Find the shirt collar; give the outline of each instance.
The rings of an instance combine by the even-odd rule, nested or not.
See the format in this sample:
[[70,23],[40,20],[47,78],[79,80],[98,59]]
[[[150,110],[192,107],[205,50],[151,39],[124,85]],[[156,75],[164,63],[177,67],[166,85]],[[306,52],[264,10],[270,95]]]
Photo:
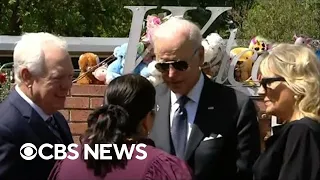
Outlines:
[[29,98],[24,94],[18,86],[17,84],[15,87],[15,89],[20,96],[36,111],[43,119],[43,120],[47,120],[50,116],[45,113],[44,112],[41,108],[37,105]]
[[[193,102],[198,103],[200,98],[202,87],[203,89],[204,81],[204,77],[202,73],[200,73],[200,76],[198,81],[188,94],[187,97],[191,99]],[[174,105],[181,96],[180,94],[177,94],[171,91],[171,105]]]

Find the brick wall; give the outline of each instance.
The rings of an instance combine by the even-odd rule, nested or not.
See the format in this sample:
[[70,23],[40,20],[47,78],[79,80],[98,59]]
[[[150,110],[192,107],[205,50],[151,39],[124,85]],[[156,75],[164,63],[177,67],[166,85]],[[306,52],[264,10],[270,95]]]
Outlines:
[[102,103],[104,93],[107,86],[101,85],[82,85],[74,84],[70,91],[65,104],[65,109],[60,111],[65,117],[68,121],[74,140],[78,143],[79,136],[84,132],[87,127],[86,120],[88,116],[93,109],[100,106]]
[[[65,117],[68,121],[72,133],[74,138],[75,142],[78,143],[79,137],[85,130],[87,127],[86,120],[90,112],[95,108],[101,105],[106,86],[102,85],[80,85],[74,84],[70,91],[65,104],[65,109],[60,111]],[[259,99],[255,98],[254,100],[259,110],[260,127],[261,131],[261,136],[264,137],[266,133],[270,128],[270,122],[269,117],[263,117],[265,107],[263,102]]]

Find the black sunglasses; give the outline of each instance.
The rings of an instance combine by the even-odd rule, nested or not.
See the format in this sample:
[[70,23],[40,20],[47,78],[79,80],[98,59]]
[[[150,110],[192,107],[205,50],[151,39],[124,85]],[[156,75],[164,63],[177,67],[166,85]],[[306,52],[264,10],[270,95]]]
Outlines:
[[183,71],[187,70],[189,66],[187,62],[185,61],[171,61],[173,62],[168,62],[158,63],[155,65],[156,69],[161,72],[161,73],[166,72],[169,70],[171,64],[172,66],[172,67],[179,71]]
[[260,81],[260,85],[262,85],[262,86],[265,90],[267,89],[267,85],[277,81],[286,81],[285,78],[281,77],[271,77],[269,78],[262,78]]
[[[187,61],[179,60],[175,61],[161,62],[160,62],[155,65],[155,67],[158,71],[162,73],[167,72],[168,72],[168,71],[170,67],[171,64],[173,68],[179,71],[183,71],[187,70],[189,66],[187,62]],[[193,53],[189,60],[188,61],[191,60],[197,53],[199,49],[200,48],[196,48],[196,49]]]

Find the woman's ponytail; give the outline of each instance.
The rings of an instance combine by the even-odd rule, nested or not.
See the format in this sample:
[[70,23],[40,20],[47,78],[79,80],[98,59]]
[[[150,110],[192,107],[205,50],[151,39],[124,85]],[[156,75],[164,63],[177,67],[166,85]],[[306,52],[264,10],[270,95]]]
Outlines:
[[[126,142],[126,136],[125,132],[121,130],[122,125],[126,124],[129,119],[129,115],[125,109],[119,106],[115,105],[104,105],[93,112],[89,115],[88,120],[88,128],[81,140],[82,145],[88,144],[93,150],[96,144],[116,144],[120,146]],[[112,158],[112,160],[105,161],[101,160],[97,160],[89,154],[88,159],[86,162],[88,168],[94,169],[95,175],[102,175],[110,171],[113,165],[117,164],[117,162],[121,162],[117,158],[115,152],[113,148],[110,149],[110,155]]]

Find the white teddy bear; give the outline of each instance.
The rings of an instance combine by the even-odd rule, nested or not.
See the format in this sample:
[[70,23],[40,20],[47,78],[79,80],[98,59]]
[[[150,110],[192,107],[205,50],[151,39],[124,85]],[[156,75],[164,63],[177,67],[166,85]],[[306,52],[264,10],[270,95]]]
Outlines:
[[223,39],[219,34],[215,33],[211,33],[202,41],[202,45],[204,48],[205,53],[204,56],[204,66],[201,68],[206,69],[210,68],[209,69],[210,73],[208,74],[212,77],[215,77],[217,74],[219,70],[221,61],[223,57],[225,49],[225,45],[226,46]]
[[163,82],[162,76],[161,72],[158,71],[155,66],[157,62],[158,61],[154,60],[152,61],[148,64],[148,68],[150,75],[147,79],[155,86],[156,86],[161,83]]

